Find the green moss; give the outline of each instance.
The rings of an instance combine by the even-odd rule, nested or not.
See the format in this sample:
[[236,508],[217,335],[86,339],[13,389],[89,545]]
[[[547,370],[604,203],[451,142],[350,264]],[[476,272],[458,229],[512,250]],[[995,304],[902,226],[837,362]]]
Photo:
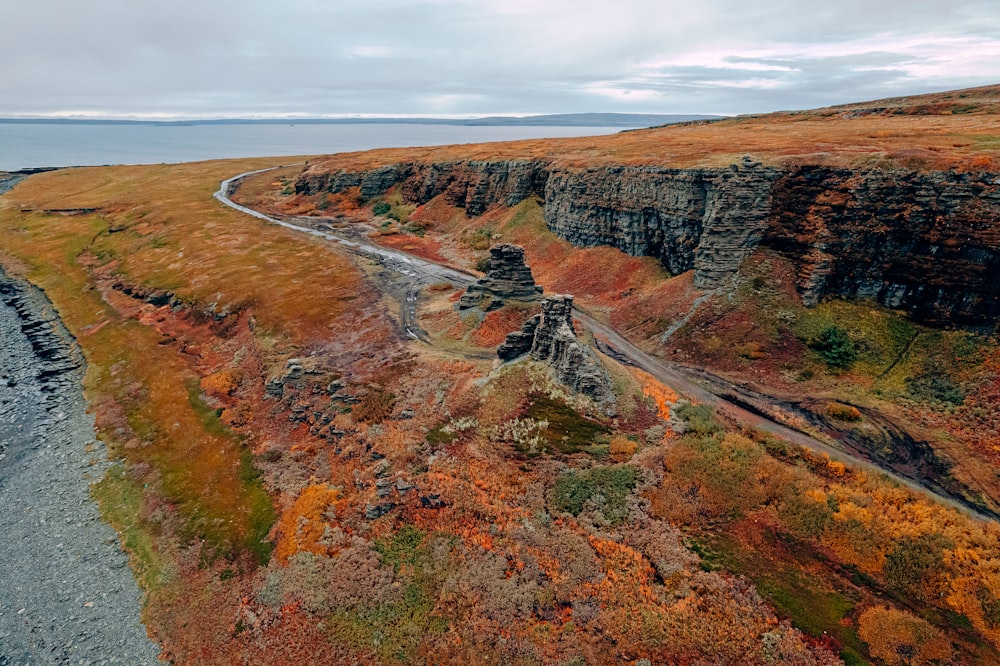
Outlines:
[[475,229],[472,233],[468,234],[465,240],[467,244],[471,249],[481,251],[489,249],[492,243],[492,239],[495,229],[491,226],[485,226]]
[[443,426],[438,426],[428,431],[425,438],[428,443],[438,446],[450,444],[452,442],[456,439],[456,435],[452,432],[446,431]]
[[[705,541],[692,541],[690,545],[703,559],[703,567],[712,570],[722,569],[748,577],[754,584],[760,594],[771,602],[779,614],[788,617],[796,628],[818,639],[826,639],[832,636],[841,646],[840,656],[847,664],[867,664],[872,662],[866,657],[866,649],[853,626],[844,622],[855,606],[855,602],[844,593],[828,589],[822,580],[806,573],[807,568],[763,560],[754,549],[727,535],[708,535]],[[790,544],[803,560],[797,564],[809,565],[813,559],[806,544]],[[775,535],[768,535],[767,539],[776,540]],[[783,550],[789,548],[783,544]]]
[[392,566],[397,573],[403,565],[413,566],[417,561],[420,554],[420,548],[426,539],[426,533],[411,525],[406,525],[389,538],[375,540],[373,548],[378,552],[383,563]]
[[688,403],[681,403],[674,408],[675,415],[686,423],[688,432],[698,435],[711,435],[724,432],[724,427],[716,418],[714,408],[706,405],[695,405]]
[[616,466],[597,467],[584,471],[573,470],[560,475],[553,485],[551,499],[554,507],[557,511],[569,513],[574,516],[579,515],[589,503],[598,508],[611,525],[620,525],[628,516],[627,500],[634,490],[637,482],[637,473],[634,467],[627,466]]
[[516,206],[514,213],[509,220],[504,226],[505,230],[527,229],[542,232],[548,231],[544,221],[544,210],[541,204],[537,199],[530,198],[524,200]]
[[174,576],[173,567],[157,550],[155,532],[153,527],[141,519],[143,502],[142,496],[143,490],[142,486],[128,478],[122,465],[117,464],[110,468],[103,479],[92,487],[91,492],[98,503],[103,520],[111,524],[118,531],[123,546],[130,555],[132,569],[142,588],[147,591],[154,591],[170,583]]
[[564,402],[544,395],[533,395],[525,415],[537,421],[544,421],[549,424],[540,434],[547,448],[565,454],[581,452],[606,442],[600,441],[609,434],[608,428],[596,421],[585,417]]
[[404,584],[402,594],[398,600],[372,607],[366,606],[339,609],[325,620],[331,628],[331,637],[354,647],[373,651],[381,662],[409,663],[428,634],[442,634],[448,629],[448,619],[434,613],[439,582],[446,573],[431,558],[432,539],[439,538],[407,524],[390,537],[376,540],[374,546],[384,564],[391,566]]

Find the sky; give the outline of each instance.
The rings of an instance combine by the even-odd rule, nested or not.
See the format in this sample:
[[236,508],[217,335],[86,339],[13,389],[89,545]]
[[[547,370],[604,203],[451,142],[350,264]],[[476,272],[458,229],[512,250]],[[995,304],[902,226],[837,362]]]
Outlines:
[[1000,83],[1000,0],[686,0],[169,0],[8,0],[0,24],[0,50],[4,62],[0,85],[0,116],[70,115],[123,118],[167,118],[377,115],[475,116],[502,114],[609,112],[737,114],[803,108]]

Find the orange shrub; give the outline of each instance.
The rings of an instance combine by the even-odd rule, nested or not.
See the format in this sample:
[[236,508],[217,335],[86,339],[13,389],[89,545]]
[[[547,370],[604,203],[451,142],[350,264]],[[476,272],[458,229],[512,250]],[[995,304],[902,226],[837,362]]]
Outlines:
[[278,537],[275,555],[283,562],[287,562],[288,558],[299,552],[325,553],[327,549],[320,541],[323,537],[327,526],[324,516],[325,512],[339,500],[339,491],[325,484],[317,484],[306,487],[293,504],[283,514],[278,526]]
[[951,656],[952,650],[951,644],[940,631],[922,619],[904,611],[882,607],[873,607],[862,613],[859,619],[859,635],[868,645],[872,656],[882,660],[888,664],[906,664],[919,665],[946,660]]
[[201,379],[200,383],[202,391],[212,396],[221,397],[232,395],[232,394],[238,386],[243,374],[238,369],[230,368],[226,368]]
[[847,421],[859,421],[862,417],[861,412],[855,407],[832,401],[826,404],[825,409],[825,413],[832,418]]
[[630,456],[638,449],[638,443],[624,436],[617,436],[610,442],[610,454],[616,456]]

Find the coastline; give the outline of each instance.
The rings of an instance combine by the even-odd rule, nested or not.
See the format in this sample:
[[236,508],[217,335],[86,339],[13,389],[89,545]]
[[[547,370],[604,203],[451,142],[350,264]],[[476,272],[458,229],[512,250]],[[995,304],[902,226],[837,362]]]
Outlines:
[[[140,619],[141,594],[114,529],[101,521],[96,502],[91,498],[88,485],[101,479],[110,465],[103,443],[95,438],[93,417],[87,413],[81,385],[84,368],[83,356],[41,290],[0,270],[0,508],[0,535],[0,560],[0,665],[41,664],[157,664],[160,648],[150,640]],[[2,179],[0,194],[13,185],[9,179]]]

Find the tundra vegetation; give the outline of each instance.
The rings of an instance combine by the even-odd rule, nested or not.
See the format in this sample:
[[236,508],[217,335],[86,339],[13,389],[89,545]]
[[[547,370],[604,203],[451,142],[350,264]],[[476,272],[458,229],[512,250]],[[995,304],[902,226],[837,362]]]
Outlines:
[[[174,663],[783,663],[995,663],[1000,660],[1000,529],[863,467],[837,462],[687,402],[649,375],[602,359],[615,386],[616,409],[610,413],[559,386],[545,366],[523,361],[496,368],[483,354],[535,312],[509,306],[479,318],[455,314],[458,291],[446,283],[425,288],[419,319],[437,345],[409,342],[394,319],[398,305],[376,289],[378,276],[331,244],[224,209],[210,196],[223,178],[278,162],[262,159],[165,166],[70,169],[32,176],[0,200],[0,263],[44,288],[87,356],[86,395],[118,463],[93,490],[105,516],[120,532],[146,596],[143,619]],[[920,326],[897,312],[863,301],[827,301],[804,308],[784,258],[764,251],[747,260],[729,291],[704,298],[687,273],[672,277],[658,262],[605,247],[578,249],[546,230],[540,203],[532,198],[472,216],[442,196],[417,206],[396,190],[368,200],[358,191],[296,195],[294,167],[248,179],[239,196],[254,207],[372,229],[384,244],[473,269],[495,240],[519,243],[546,293],[565,292],[652,352],[767,388],[773,397],[810,396],[812,413],[854,433],[905,421],[952,462],[949,474],[995,507],[1000,348],[988,332]],[[836,112],[743,119],[606,138],[364,153],[332,158],[331,167],[376,166],[396,160],[560,153],[570,162],[730,160],[722,145],[777,155],[813,150],[810,137],[845,146],[818,159],[851,165],[861,159],[899,160],[899,123],[928,134],[925,160],[989,168],[997,148],[980,140],[981,116],[945,117],[924,112],[861,116],[874,150],[858,150]]]

